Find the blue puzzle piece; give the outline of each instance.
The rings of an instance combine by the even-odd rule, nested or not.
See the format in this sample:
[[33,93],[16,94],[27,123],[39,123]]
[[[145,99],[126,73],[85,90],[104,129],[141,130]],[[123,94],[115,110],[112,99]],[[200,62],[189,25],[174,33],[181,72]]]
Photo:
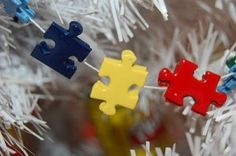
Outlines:
[[224,93],[228,94],[232,92],[232,90],[236,90],[236,65],[235,65],[230,68],[229,73],[233,73],[234,74],[230,76],[223,80],[223,84],[222,85],[218,87],[218,91],[220,92],[224,92]]
[[74,21],[70,23],[69,30],[67,30],[62,27],[54,22],[51,25],[44,35],[44,38],[53,40],[55,43],[55,47],[53,48],[49,48],[46,42],[42,42],[36,46],[31,55],[43,63],[47,65],[51,68],[68,78],[72,77],[76,70],[76,66],[74,61],[69,58],[70,57],[74,56],[79,60],[77,61],[81,62],[88,56],[92,49],[91,49],[89,45],[77,37],[77,36],[81,34],[83,30],[82,26],[77,22]]
[[232,92],[232,90],[235,90],[236,88],[236,80],[231,79],[231,80],[228,81],[224,84],[218,87],[218,91],[220,92],[224,92],[224,93],[228,94]]
[[28,6],[29,4],[29,0],[0,0],[0,3],[3,3],[4,7],[6,13],[13,17],[14,17],[18,18],[16,19],[23,23],[28,23],[30,20],[31,19],[35,17],[35,11]]
[[229,71],[231,73],[232,72],[236,72],[236,65],[235,65],[231,67]]

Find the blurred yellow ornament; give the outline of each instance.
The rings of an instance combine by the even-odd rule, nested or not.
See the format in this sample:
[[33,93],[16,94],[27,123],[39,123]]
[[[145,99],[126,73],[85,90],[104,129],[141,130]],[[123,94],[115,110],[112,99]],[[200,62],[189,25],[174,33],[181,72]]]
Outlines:
[[103,148],[105,155],[110,156],[129,156],[129,150],[131,147],[129,134],[129,130],[133,125],[133,116],[129,113],[133,113],[128,110],[124,109],[119,109],[116,114],[112,116],[108,116],[104,115],[101,111],[98,110],[98,105],[96,104],[100,101],[91,100],[89,104],[86,106],[89,106],[90,114],[93,121],[96,127],[96,132],[100,142]]

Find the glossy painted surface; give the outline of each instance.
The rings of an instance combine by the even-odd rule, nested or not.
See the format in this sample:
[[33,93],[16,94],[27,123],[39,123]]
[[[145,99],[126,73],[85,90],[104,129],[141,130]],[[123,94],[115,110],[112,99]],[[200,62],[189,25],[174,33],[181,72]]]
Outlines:
[[166,91],[164,97],[165,95],[166,100],[179,106],[183,106],[183,101],[184,97],[190,96],[194,99],[195,103],[192,108],[193,111],[202,115],[206,115],[206,113],[210,104],[213,104],[218,107],[222,106],[225,102],[227,97],[224,93],[220,93],[216,92],[216,88],[218,83],[220,79],[220,76],[211,72],[207,71],[203,76],[201,80],[196,79],[193,75],[198,66],[195,64],[187,60],[183,59],[182,59],[178,65],[176,67],[174,72],[172,74],[169,69],[165,68],[161,70],[159,74],[158,81],[159,85],[168,87]]
[[141,66],[137,65],[132,65],[136,62],[136,57],[132,51],[128,50],[124,50],[122,53],[122,60],[118,60],[109,58],[105,58],[100,69],[99,74],[100,77],[109,77],[110,81],[108,85],[105,84],[101,81],[96,82],[92,89],[91,97],[96,99],[105,100],[100,105],[99,109],[105,113],[105,114],[110,115],[114,115],[116,111],[115,107],[118,105],[131,109],[134,109],[137,103],[140,90],[140,88],[144,86],[144,83],[148,73],[146,67]]
[[31,55],[54,70],[68,78],[71,78],[76,71],[77,67],[76,68],[75,62],[69,57],[76,57],[78,61],[82,62],[89,54],[92,50],[89,45],[77,37],[79,35],[83,32],[83,29],[79,22],[72,21],[70,24],[69,30],[64,29],[64,28],[57,24],[53,22],[51,26],[49,28],[44,35],[44,38],[53,40],[55,43],[55,47],[51,48],[49,48],[46,42],[42,42],[35,47]]

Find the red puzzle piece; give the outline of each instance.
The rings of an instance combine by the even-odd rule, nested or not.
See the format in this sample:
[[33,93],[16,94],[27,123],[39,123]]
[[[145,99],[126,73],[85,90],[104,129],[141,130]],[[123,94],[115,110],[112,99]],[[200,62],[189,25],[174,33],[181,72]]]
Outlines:
[[206,113],[208,110],[209,105],[212,103],[217,107],[221,107],[225,102],[227,97],[224,93],[220,93],[216,92],[216,88],[218,83],[220,79],[220,76],[211,72],[207,71],[202,77],[202,80],[198,80],[193,76],[195,71],[198,67],[197,65],[187,60],[183,59],[182,59],[178,65],[177,65],[173,74],[169,69],[165,68],[160,71],[159,75],[158,82],[160,86],[168,86],[164,96],[165,96],[166,100],[179,106],[183,106],[183,98],[187,96],[191,96],[194,99],[195,103],[192,108],[193,111],[202,115],[206,115]]

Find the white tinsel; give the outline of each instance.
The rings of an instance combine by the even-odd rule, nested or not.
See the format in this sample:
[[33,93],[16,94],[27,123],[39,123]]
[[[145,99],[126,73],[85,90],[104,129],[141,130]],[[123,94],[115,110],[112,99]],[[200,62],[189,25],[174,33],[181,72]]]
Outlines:
[[[41,140],[43,140],[42,136],[41,136],[47,127],[46,122],[43,121],[40,116],[37,117],[31,114],[34,112],[39,115],[40,108],[38,105],[38,98],[48,98],[47,95],[38,95],[31,92],[35,90],[35,87],[43,87],[43,84],[52,81],[49,77],[43,75],[42,70],[38,69],[36,74],[26,64],[22,63],[22,60],[18,57],[1,51],[0,61],[1,59],[0,70],[1,74],[0,79],[0,115],[1,121],[0,125],[1,133],[1,142],[0,146],[5,153],[8,154],[13,150],[8,148],[16,144],[26,155],[26,151],[21,141],[20,130],[26,131],[30,133]],[[14,139],[14,138],[7,130],[11,128],[15,128],[19,134],[18,139]],[[38,132],[34,132],[25,125],[29,123],[33,124]],[[8,146],[5,145],[8,144]]]
[[[17,49],[14,44],[14,40],[11,36],[13,31],[7,28],[8,23],[5,19],[5,15],[0,18],[1,20],[7,22],[0,25],[0,91],[0,132],[0,141],[1,155],[10,155],[10,153],[15,153],[14,148],[18,147],[26,156],[29,151],[24,147],[22,140],[21,132],[22,130],[31,134],[38,138],[38,139],[43,140],[43,136],[46,128],[48,128],[45,121],[42,120],[39,114],[40,108],[38,104],[38,98],[48,98],[48,96],[46,95],[35,94],[31,91],[35,91],[36,87],[43,88],[44,84],[50,82],[52,79],[44,71],[39,68],[35,71],[31,68],[27,62],[21,58],[10,52],[10,49]],[[10,129],[15,129],[17,136],[16,138],[9,133]],[[37,131],[35,132],[28,127],[29,122],[33,125]],[[35,112],[36,116],[31,113]]]
[[[11,17],[4,13],[3,7],[1,4],[0,13],[0,47],[1,51],[0,56],[1,61],[0,76],[0,113],[1,121],[0,126],[1,128],[0,147],[5,154],[13,153],[13,150],[9,146],[14,145],[18,146],[26,156],[27,154],[26,150],[25,150],[20,135],[18,139],[14,139],[7,130],[11,127],[15,127],[17,129],[27,131],[41,140],[43,140],[42,136],[45,128],[47,128],[46,123],[40,119],[32,115],[33,110],[38,114],[39,109],[38,102],[37,104],[39,98],[53,98],[44,86],[45,83],[50,83],[53,79],[36,65],[36,69],[29,68],[30,63],[26,63],[23,58],[19,57],[14,54],[11,54],[11,49],[22,56],[29,54],[29,49],[32,49],[39,39],[33,30],[26,25],[22,24],[17,24],[12,21]],[[100,33],[104,34],[106,38],[114,43],[117,42],[116,36],[113,30],[117,30],[118,41],[123,41],[127,42],[134,36],[133,31],[138,26],[145,30],[149,26],[140,13],[137,4],[144,6],[145,8],[152,9],[152,6],[157,7],[163,15],[164,18],[167,19],[167,10],[163,0],[137,1],[127,0],[113,1],[105,0],[101,1],[93,0],[89,1],[85,0],[76,1],[58,0],[38,1],[36,0],[32,1],[32,6],[37,13],[36,19],[32,21],[43,33],[54,20],[59,19],[62,24],[67,24],[72,20],[77,20],[81,22],[85,29],[85,33],[83,36],[91,45],[96,51],[100,51],[99,55],[92,56],[103,60],[105,47],[100,50],[93,38]],[[40,134],[38,134],[27,128],[26,123],[32,123]],[[35,87],[39,87],[46,95],[39,95],[32,93]],[[12,29],[17,32],[13,34]]]
[[[36,5],[36,11],[43,12],[54,12],[63,25],[65,21],[67,23],[73,20],[77,20],[81,22],[86,29],[88,35],[95,36],[101,33],[105,35],[106,39],[110,40],[113,44],[117,43],[117,36],[119,43],[123,41],[127,42],[135,36],[133,32],[138,26],[145,31],[149,26],[148,24],[140,12],[137,4],[143,6],[148,9],[155,7],[161,12],[166,21],[168,17],[166,6],[163,0],[116,0],[118,1],[104,0],[99,1],[97,0],[73,0],[68,2],[67,0],[50,0],[41,2],[35,0]],[[114,30],[116,30],[116,34],[114,34]],[[50,20],[46,23],[51,22]],[[42,25],[44,23],[39,23]]]
[[[178,155],[180,154],[176,153],[175,149],[176,151],[176,145],[174,144],[172,148],[169,147],[165,148],[164,154],[163,151],[162,152],[161,148],[157,147],[155,149],[155,153],[159,156],[180,156]],[[147,141],[145,145],[142,146],[145,151],[146,156],[152,156],[150,145],[150,142]],[[131,156],[136,156],[136,154],[135,150],[131,149],[133,150],[130,150],[130,152]]]
[[[226,51],[232,43],[232,36],[236,36],[229,30],[226,16],[236,23],[235,1],[231,0],[215,0],[213,6],[211,1],[195,0],[186,0],[174,2],[166,0],[169,13],[169,19],[168,23],[164,23],[162,19],[156,20],[156,18],[150,23],[147,22],[149,18],[143,8],[151,10],[157,8],[166,20],[168,16],[164,0],[71,0],[33,0],[31,5],[37,13],[37,17],[33,20],[34,24],[17,24],[0,9],[0,104],[1,129],[0,138],[0,147],[5,154],[13,153],[14,151],[7,145],[16,145],[27,155],[23,145],[20,133],[16,140],[6,129],[14,127],[18,130],[22,129],[34,135],[42,140],[44,129],[47,128],[46,124],[39,115],[33,117],[32,112],[38,114],[39,107],[37,102],[39,98],[46,98],[53,99],[45,87],[45,84],[54,81],[58,81],[48,70],[42,69],[36,63],[36,61],[28,61],[29,55],[36,43],[42,39],[42,32],[46,30],[53,21],[60,22],[65,28],[72,19],[81,22],[84,28],[82,39],[89,43],[94,50],[87,61],[98,68],[102,58],[106,55],[117,57],[121,53],[114,53],[121,50],[121,45],[115,45],[122,41],[128,42],[140,59],[140,62],[148,67],[150,74],[146,86],[142,91],[139,109],[147,115],[149,115],[150,107],[149,100],[154,101],[162,97],[163,89],[155,86],[156,75],[161,68],[166,67],[173,68],[179,60],[175,58],[184,57],[193,61],[199,65],[199,69],[195,75],[198,79],[207,70],[211,70],[222,75],[227,75],[224,69],[225,57],[228,54],[223,55],[213,54],[221,46],[221,52]],[[235,155],[236,140],[234,139],[236,134],[235,131],[236,124],[235,115],[235,97],[230,95],[227,102],[222,108],[218,109],[211,107],[206,118],[201,117],[191,112],[190,109],[194,102],[191,98],[185,98],[186,105],[182,113],[187,119],[186,136],[192,156],[207,155],[212,155],[216,156],[227,155]],[[191,16],[192,11],[197,8],[198,15],[202,15],[207,22],[199,21],[199,29],[196,29],[189,20],[197,17]],[[159,155],[174,156],[178,155],[175,151],[175,146],[172,149],[167,147],[164,155],[158,147],[155,151]],[[26,127],[26,123],[32,123],[39,132],[35,132]],[[35,87],[39,87],[44,94],[42,95],[34,93]],[[150,154],[150,143],[146,143],[146,154]],[[157,105],[160,107],[165,107],[163,100],[159,100]],[[79,83],[73,82],[71,89]],[[174,113],[178,113],[181,109],[178,108]],[[180,7],[186,3],[185,9]],[[149,131],[150,125],[144,132]],[[201,134],[196,133],[200,128]],[[148,32],[140,31],[140,28]],[[41,31],[37,30],[36,25]],[[152,127],[156,128],[157,124]],[[134,155],[134,151],[130,152]]]

